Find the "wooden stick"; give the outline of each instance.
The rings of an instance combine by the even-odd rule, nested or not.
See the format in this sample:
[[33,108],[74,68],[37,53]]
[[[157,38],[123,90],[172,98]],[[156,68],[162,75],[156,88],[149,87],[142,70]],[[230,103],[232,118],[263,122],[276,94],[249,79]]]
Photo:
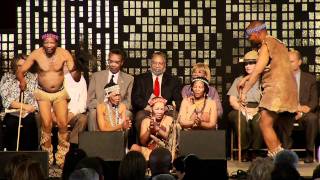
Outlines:
[[23,90],[20,94],[20,99],[21,97],[20,104],[20,109],[19,118],[18,129],[17,142],[16,147],[16,151],[19,151],[20,133],[21,122],[22,116],[22,106],[24,102],[24,95]]
[[238,161],[241,162],[241,111],[239,107],[238,114]]
[[239,93],[240,95],[240,102],[239,100],[240,105],[238,111],[238,162],[241,162],[241,101],[242,91],[241,89]]

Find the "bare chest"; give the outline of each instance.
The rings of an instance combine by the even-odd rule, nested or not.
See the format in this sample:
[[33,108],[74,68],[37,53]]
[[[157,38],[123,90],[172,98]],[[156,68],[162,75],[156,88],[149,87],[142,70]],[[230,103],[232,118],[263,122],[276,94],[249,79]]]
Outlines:
[[66,60],[61,56],[57,55],[51,56],[53,57],[48,57],[44,55],[45,56],[42,56],[37,59],[38,65],[40,71],[49,72],[49,71],[52,72],[62,71],[63,69],[64,64]]

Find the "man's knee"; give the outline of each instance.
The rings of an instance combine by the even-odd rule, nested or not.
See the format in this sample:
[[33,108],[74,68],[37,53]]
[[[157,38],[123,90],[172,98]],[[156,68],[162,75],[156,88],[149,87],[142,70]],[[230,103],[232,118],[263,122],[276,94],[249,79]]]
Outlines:
[[88,116],[85,114],[79,114],[79,117],[76,123],[78,123],[80,127],[81,127],[85,128],[87,124],[87,122]]
[[318,118],[316,114],[314,113],[306,113],[303,118],[303,120],[304,124],[312,126],[317,127],[317,125],[318,121],[317,123]]
[[271,115],[267,112],[266,111],[262,111],[261,113],[261,117],[259,123],[260,128],[263,130],[264,128],[268,128],[269,126],[269,128],[273,126],[273,122],[274,120]]
[[88,129],[90,131],[96,131],[98,130],[97,126],[96,113],[96,109],[89,109],[88,118],[87,117]]

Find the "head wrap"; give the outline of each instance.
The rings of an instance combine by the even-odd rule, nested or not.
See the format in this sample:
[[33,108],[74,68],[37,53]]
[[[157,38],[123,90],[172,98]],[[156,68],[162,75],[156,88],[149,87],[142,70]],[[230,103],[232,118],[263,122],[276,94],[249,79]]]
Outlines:
[[245,31],[245,35],[247,39],[251,34],[258,32],[262,30],[266,30],[266,25],[264,24],[262,24],[258,26],[253,28],[247,29]]
[[158,96],[160,97],[155,97],[148,101],[148,103],[151,107],[158,102],[161,102],[165,104],[167,103],[167,100],[162,97]]
[[118,84],[114,84],[111,86],[107,87],[104,89],[107,96],[112,93],[120,94],[120,86]]

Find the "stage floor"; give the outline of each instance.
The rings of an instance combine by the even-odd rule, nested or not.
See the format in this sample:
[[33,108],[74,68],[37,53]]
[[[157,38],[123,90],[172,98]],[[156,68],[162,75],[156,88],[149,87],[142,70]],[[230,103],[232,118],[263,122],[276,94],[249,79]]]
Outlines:
[[[304,163],[303,161],[299,161],[298,166],[298,170],[301,176],[304,177],[308,178],[312,177],[313,171],[318,164],[317,162],[311,163]],[[240,162],[233,160],[228,160],[227,163],[227,167],[229,175],[230,177],[230,174],[234,173],[238,170],[240,170],[247,171],[251,163],[252,162]]]

